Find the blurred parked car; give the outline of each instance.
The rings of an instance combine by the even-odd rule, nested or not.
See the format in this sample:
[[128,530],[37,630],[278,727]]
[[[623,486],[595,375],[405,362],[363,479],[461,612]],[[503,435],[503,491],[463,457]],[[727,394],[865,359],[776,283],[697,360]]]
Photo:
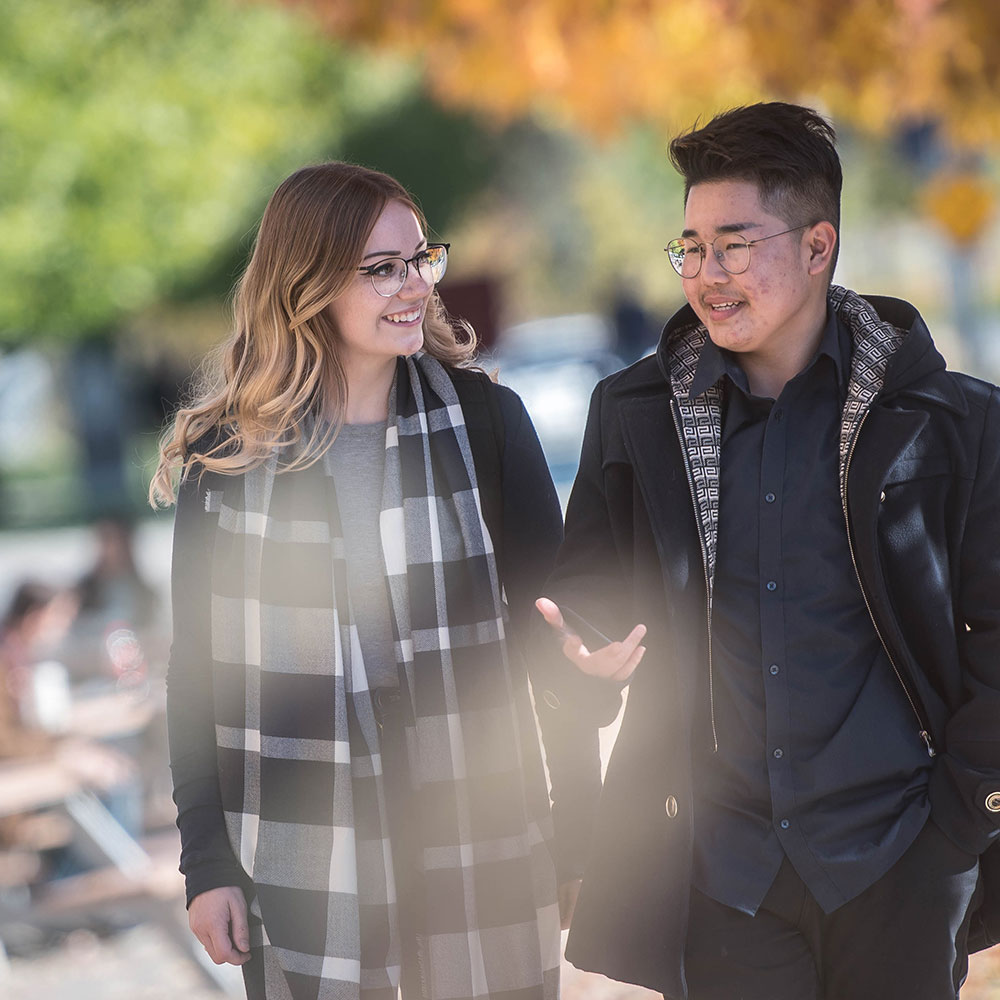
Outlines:
[[500,336],[492,361],[499,370],[499,381],[516,391],[524,401],[541,441],[561,502],[565,505],[577,468],[591,392],[600,379],[623,367],[623,362],[611,349],[613,334],[610,324],[598,315],[578,314],[533,320],[507,328]]

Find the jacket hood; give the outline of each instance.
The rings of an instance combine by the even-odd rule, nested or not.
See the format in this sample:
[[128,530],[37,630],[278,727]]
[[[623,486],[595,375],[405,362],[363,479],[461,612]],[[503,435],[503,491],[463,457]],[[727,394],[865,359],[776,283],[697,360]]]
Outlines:
[[[858,295],[834,285],[830,289],[828,301],[852,330],[857,330],[856,311],[847,307],[849,303],[864,302],[877,320],[894,328],[903,336],[886,370],[883,394],[888,395],[914,388],[916,384],[945,369],[945,361],[935,346],[923,318],[914,306],[903,300],[884,295]],[[661,372],[670,372],[668,358],[677,341],[702,324],[691,305],[684,305],[669,319],[663,329],[656,352]]]
[[[868,319],[892,328],[897,335],[898,343],[885,370],[881,395],[883,399],[899,394],[912,395],[935,401],[958,412],[965,412],[966,406],[964,398],[946,375],[946,362],[936,348],[926,324],[917,309],[906,301],[886,296],[860,295],[832,285],[827,300],[857,337],[860,331],[858,319],[859,305],[869,313]],[[670,354],[702,324],[691,306],[686,304],[669,319],[662,332],[656,353],[658,364],[665,378],[670,382]]]
[[928,328],[918,310],[906,301],[886,296],[864,295],[864,300],[868,302],[880,319],[891,325],[904,334],[904,338],[887,366],[882,396],[887,398],[897,395],[906,395],[933,401],[964,415],[968,409],[966,400],[947,373],[945,360],[935,346]]

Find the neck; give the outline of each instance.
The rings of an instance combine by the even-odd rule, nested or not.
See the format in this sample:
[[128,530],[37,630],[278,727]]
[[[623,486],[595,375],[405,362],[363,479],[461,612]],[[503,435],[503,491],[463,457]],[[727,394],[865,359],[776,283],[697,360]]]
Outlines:
[[750,388],[754,395],[777,399],[786,384],[807,366],[817,351],[823,336],[827,320],[825,297],[811,310],[802,328],[809,332],[788,337],[767,352],[752,352],[740,355],[737,360],[747,377]]
[[374,423],[385,420],[388,416],[388,402],[397,362],[393,359],[388,363],[381,363],[377,366],[353,365],[346,368],[347,384],[347,395],[345,411],[345,424]]

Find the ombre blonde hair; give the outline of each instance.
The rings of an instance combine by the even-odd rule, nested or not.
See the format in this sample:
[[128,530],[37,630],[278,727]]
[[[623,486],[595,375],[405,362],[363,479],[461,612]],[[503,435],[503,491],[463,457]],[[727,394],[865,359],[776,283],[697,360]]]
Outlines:
[[[276,448],[296,444],[280,471],[303,468],[317,461],[342,427],[347,399],[347,380],[339,355],[337,330],[327,307],[355,280],[370,233],[387,204],[397,200],[412,210],[426,233],[426,219],[407,191],[389,175],[348,163],[330,162],[298,169],[275,190],[263,214],[252,257],[234,292],[234,331],[206,360],[190,404],[179,409],[161,437],[158,465],[149,488],[151,505],[170,505],[176,498],[175,482],[197,464],[205,469],[238,476],[262,464]],[[435,291],[423,322],[424,351],[453,368],[471,364],[476,348],[475,334],[467,324],[453,325]]]

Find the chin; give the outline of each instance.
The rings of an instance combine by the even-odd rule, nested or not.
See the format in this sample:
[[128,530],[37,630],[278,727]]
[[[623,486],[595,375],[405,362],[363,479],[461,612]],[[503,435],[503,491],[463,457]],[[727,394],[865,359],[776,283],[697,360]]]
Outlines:
[[424,338],[421,330],[420,335],[409,340],[400,348],[400,355],[406,357],[412,356],[424,347]]
[[747,350],[751,345],[744,339],[738,337],[734,337],[723,331],[714,331],[711,326],[708,326],[709,337],[718,348],[734,352],[741,352]]

